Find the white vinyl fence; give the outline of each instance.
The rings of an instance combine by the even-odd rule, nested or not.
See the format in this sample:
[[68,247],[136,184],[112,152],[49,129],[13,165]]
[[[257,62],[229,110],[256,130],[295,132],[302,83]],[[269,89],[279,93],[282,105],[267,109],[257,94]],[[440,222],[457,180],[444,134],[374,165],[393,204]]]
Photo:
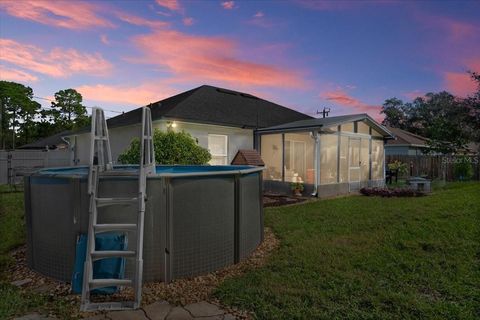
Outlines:
[[70,152],[66,149],[64,150],[14,150],[10,151],[0,150],[0,184],[12,184],[20,182],[23,175],[30,173],[42,168],[51,167],[62,167],[69,166],[72,164]]

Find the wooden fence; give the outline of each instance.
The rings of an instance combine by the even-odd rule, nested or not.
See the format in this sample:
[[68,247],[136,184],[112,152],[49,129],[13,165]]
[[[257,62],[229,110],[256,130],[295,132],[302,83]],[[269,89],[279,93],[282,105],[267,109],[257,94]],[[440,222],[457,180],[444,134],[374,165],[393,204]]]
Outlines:
[[[425,176],[431,179],[444,179],[448,181],[454,181],[456,178],[454,172],[455,163],[456,163],[464,157],[454,156],[447,156],[441,155],[437,156],[429,155],[414,156],[404,155],[386,155],[386,164],[393,162],[397,160],[407,164],[410,176]],[[473,180],[480,180],[480,156],[467,156],[467,161],[471,163],[473,170]]]

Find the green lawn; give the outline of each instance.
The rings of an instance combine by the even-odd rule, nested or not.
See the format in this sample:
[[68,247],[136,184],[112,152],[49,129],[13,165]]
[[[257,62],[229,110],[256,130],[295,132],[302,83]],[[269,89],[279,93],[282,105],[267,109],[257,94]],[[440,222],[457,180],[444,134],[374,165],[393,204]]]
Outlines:
[[265,267],[250,272],[240,277],[227,280],[215,293],[224,303],[254,311],[257,318],[266,319],[480,319],[480,183],[465,183],[448,185],[429,196],[418,198],[377,198],[357,196],[328,200],[287,207],[269,208],[266,212],[266,225],[271,227],[281,241],[280,248],[274,253]]
[[25,243],[24,209],[23,204],[23,192],[14,192],[9,187],[1,185],[0,188],[0,319],[9,319],[16,315],[21,315],[28,312],[53,310],[58,314],[65,316],[68,315],[69,310],[65,307],[65,303],[60,301],[53,301],[46,295],[37,294],[24,290],[18,288],[10,284],[5,277],[5,272],[9,264],[15,263],[9,255],[9,251]]

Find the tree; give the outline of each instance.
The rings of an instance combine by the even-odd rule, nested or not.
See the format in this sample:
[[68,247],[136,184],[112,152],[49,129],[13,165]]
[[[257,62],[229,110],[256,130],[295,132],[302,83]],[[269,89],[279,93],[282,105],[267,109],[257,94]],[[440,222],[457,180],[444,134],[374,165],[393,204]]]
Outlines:
[[383,124],[402,129],[429,138],[429,144],[433,150],[445,153],[450,153],[465,146],[471,139],[472,134],[467,125],[469,111],[463,100],[458,98],[447,92],[443,91],[438,93],[428,93],[423,97],[417,97],[413,102],[405,103],[398,99],[394,98],[386,100],[382,108],[382,113],[386,114]]
[[[206,164],[212,158],[208,150],[198,145],[191,135],[183,131],[181,132],[176,132],[172,130],[165,132],[156,129],[154,133],[154,139],[155,159],[157,164],[174,165],[172,164],[196,165]],[[124,164],[136,164],[140,162],[140,142],[138,138],[134,138],[129,147],[119,156],[118,161]]]
[[0,147],[4,149],[9,148],[15,148],[18,135],[23,136],[23,141],[28,143],[32,137],[32,133],[34,129],[34,122],[36,115],[40,109],[40,104],[32,100],[33,96],[33,90],[30,88],[18,83],[5,81],[0,81],[0,100],[1,132]]
[[408,115],[406,113],[406,106],[403,101],[397,98],[388,99],[383,103],[381,113],[385,114],[385,117],[382,123],[383,125],[403,129],[405,129]]
[[54,123],[60,126],[58,132],[65,130],[69,130],[85,126],[89,123],[88,117],[86,109],[82,104],[83,99],[80,93],[79,93],[74,89],[64,89],[66,90],[61,90],[55,93],[55,101],[51,105],[53,109],[49,111]]
[[472,80],[476,82],[477,86],[477,91],[468,97],[464,100],[464,104],[468,111],[468,120],[466,126],[470,132],[472,137],[472,141],[480,143],[480,73],[473,72],[469,72],[472,78]]

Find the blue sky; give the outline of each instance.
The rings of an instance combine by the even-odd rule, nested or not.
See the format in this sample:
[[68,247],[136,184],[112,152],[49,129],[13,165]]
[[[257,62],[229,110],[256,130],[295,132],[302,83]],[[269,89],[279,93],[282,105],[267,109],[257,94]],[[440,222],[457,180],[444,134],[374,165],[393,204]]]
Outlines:
[[466,70],[480,71],[480,1],[187,1],[177,0],[125,1],[4,1],[0,3],[0,78],[23,83],[32,87],[37,96],[52,97],[56,91],[71,87],[81,92],[87,105],[98,105],[110,110],[124,111],[159,100],[203,84],[210,84],[250,93],[312,115],[324,106],[331,107],[334,114],[366,112],[379,119],[379,108],[385,99],[393,97],[410,100],[427,92],[446,90],[463,97],[476,89]]

